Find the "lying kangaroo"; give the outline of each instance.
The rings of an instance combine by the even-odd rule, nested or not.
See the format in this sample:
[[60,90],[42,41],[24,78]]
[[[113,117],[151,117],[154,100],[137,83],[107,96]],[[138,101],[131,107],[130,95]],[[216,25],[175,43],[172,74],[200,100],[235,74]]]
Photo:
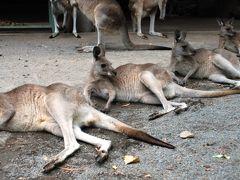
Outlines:
[[159,7],[160,13],[160,20],[164,21],[165,17],[167,1],[169,0],[130,0],[129,3],[129,8],[131,12],[132,21],[133,25],[133,32],[136,32],[137,30],[137,35],[142,38],[147,40],[147,36],[142,33],[141,26],[141,21],[144,17],[148,16],[150,17],[150,21],[149,34],[152,35],[163,37],[167,37],[167,36],[159,32],[155,32],[155,18],[157,11],[157,7]]
[[92,144],[97,147],[97,152],[98,154],[97,161],[100,162],[104,161],[108,155],[108,151],[111,146],[111,141],[98,138],[87,134],[82,131],[80,127],[87,126],[93,126],[110,130],[124,134],[128,136],[148,143],[173,149],[174,146],[159,140],[149,135],[144,132],[129,126],[107,115],[102,113],[90,106],[89,106],[84,97],[79,89],[60,83],[56,83],[48,86],[47,87],[43,86],[28,84],[18,87],[8,92],[0,94],[0,130],[25,132],[30,131],[46,131],[58,136],[60,136],[64,138],[65,149],[51,159],[44,167],[44,172],[47,172],[51,170],[58,164],[62,162],[75,151],[79,149],[80,145],[76,140],[80,140]]
[[[95,25],[97,32],[97,44],[103,44],[103,32],[112,32],[119,31],[121,36],[122,41],[125,46],[128,50],[171,50],[171,48],[167,47],[151,45],[139,45],[133,44],[129,37],[128,31],[127,29],[126,20],[123,12],[119,4],[114,0],[80,0],[76,0],[78,6],[82,13],[86,15],[91,22]],[[77,50],[82,51],[92,51],[93,47],[94,46],[86,46],[79,49]]]
[[172,72],[177,72],[180,74],[185,76],[183,80],[182,80],[180,84],[185,84],[189,77],[200,79],[206,78],[214,82],[231,84],[237,87],[240,86],[240,80],[233,80],[233,78],[240,78],[240,64],[238,59],[235,55],[233,56],[229,56],[229,59],[224,58],[222,55],[209,50],[203,48],[195,49],[191,46],[189,42],[185,40],[186,36],[186,32],[175,31],[175,40],[171,58],[170,68]]
[[77,20],[77,7],[75,6],[71,6],[70,4],[70,0],[49,0],[51,5],[51,10],[53,19],[54,27],[54,31],[50,37],[48,38],[53,38],[59,35],[59,29],[60,27],[57,21],[58,15],[63,14],[63,19],[62,28],[66,28],[66,23],[67,15],[70,13],[72,13],[73,19],[73,30],[72,32],[75,37],[80,38],[79,34],[78,36],[76,25],[77,26],[76,22]]
[[84,89],[84,95],[87,101],[92,105],[91,94],[108,100],[103,110],[106,112],[110,110],[110,106],[113,100],[119,101],[132,102],[139,102],[147,104],[162,104],[164,109],[154,114],[150,115],[150,119],[154,119],[162,115],[172,111],[176,109],[184,109],[188,107],[185,103],[181,103],[173,102],[166,99],[177,97],[216,97],[240,93],[240,90],[224,90],[206,91],[189,89],[181,86],[173,82],[172,78],[171,73],[166,70],[162,68],[157,64],[126,64],[113,69],[110,62],[106,59],[104,50],[101,46],[99,47],[94,47],[93,51],[94,61],[93,65],[91,69],[89,79]]
[[221,19],[217,18],[217,21],[220,26],[219,41],[219,48],[223,48],[235,53],[239,56],[240,50],[240,32],[238,32],[234,31],[233,23],[234,19],[232,18],[228,20],[225,21]]

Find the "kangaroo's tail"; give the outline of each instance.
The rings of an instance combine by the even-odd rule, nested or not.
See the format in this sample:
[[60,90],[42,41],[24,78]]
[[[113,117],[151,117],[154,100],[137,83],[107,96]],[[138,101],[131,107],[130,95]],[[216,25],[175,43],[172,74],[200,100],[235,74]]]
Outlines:
[[190,89],[185,87],[180,86],[174,83],[176,95],[179,97],[196,97],[203,98],[218,97],[230,95],[235,94],[240,94],[240,89],[236,89],[218,90],[213,90],[209,91],[201,90]]
[[98,116],[99,118],[99,119],[95,124],[96,127],[107,129],[112,131],[124,134],[132,138],[151,144],[168,148],[172,149],[176,148],[174,146],[168,143],[162,141],[142,131],[132,127],[124,123],[120,122],[120,121],[105,114],[101,112],[96,110],[93,107],[94,114]]

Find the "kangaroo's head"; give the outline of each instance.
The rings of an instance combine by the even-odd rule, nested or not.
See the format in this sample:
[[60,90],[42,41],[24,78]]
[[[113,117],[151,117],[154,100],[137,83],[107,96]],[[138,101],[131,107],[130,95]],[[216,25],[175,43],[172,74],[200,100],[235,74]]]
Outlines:
[[186,38],[187,33],[182,31],[176,30],[175,33],[174,47],[172,51],[174,56],[178,58],[182,57],[183,56],[193,56],[196,52],[196,51],[191,45],[188,41],[185,40]]
[[238,41],[235,41],[235,37],[236,31],[235,33],[233,23],[234,19],[232,18],[226,21],[222,21],[224,20],[218,18],[217,21],[221,28],[220,30],[220,34],[218,34],[222,37],[223,41],[222,46],[221,44],[220,48],[223,48],[235,53],[239,54],[239,45]]
[[116,76],[116,72],[112,66],[112,63],[108,60],[106,59],[105,54],[105,49],[103,45],[98,45],[93,48],[93,54],[94,62],[92,72],[93,70],[94,75],[101,76],[107,76],[112,77]]
[[160,16],[159,19],[163,21],[164,21],[166,12],[167,1],[169,0],[158,0],[158,4],[160,12]]
[[220,36],[227,36],[225,35],[230,36],[234,36],[235,34],[233,23],[234,19],[232,18],[228,20],[224,21],[223,19],[217,18],[217,21],[220,27]]

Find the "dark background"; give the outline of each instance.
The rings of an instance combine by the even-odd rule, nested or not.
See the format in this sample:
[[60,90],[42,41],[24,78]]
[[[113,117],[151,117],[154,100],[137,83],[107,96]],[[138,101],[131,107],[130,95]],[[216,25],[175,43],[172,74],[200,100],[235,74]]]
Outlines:
[[[169,0],[167,8],[167,16],[182,16],[203,17],[231,17],[240,18],[240,0]],[[2,1],[0,7],[0,20],[5,20],[17,22],[48,22],[48,0],[41,1],[35,0],[8,0],[6,1]],[[128,7],[128,0],[118,0],[123,9],[125,13],[127,18],[130,19]]]

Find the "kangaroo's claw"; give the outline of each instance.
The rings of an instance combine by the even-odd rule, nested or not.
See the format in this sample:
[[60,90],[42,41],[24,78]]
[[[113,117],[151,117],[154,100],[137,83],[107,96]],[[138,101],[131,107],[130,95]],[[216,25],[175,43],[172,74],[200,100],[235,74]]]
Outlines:
[[95,158],[97,163],[101,164],[102,163],[108,159],[108,152],[104,150],[99,150],[99,148],[96,148],[97,154],[97,156]]
[[150,114],[148,119],[149,121],[152,120],[156,119],[164,115],[166,113],[157,112],[153,112],[155,113]]
[[56,164],[57,160],[58,159],[54,159],[52,160],[46,164],[43,168],[43,173],[47,173],[51,171],[51,170],[55,168],[57,163]]

